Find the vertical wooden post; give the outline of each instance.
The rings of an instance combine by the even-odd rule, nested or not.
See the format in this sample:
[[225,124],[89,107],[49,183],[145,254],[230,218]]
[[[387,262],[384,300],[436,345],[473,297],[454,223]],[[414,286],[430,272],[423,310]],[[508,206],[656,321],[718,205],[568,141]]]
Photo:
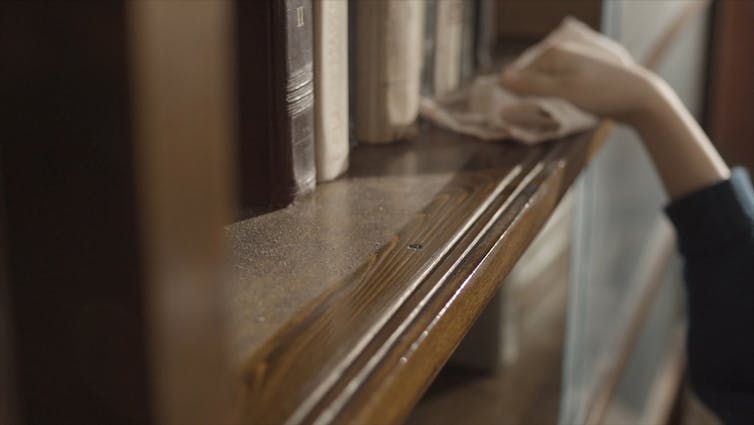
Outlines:
[[18,421],[22,423],[220,423],[227,418],[224,345],[220,307],[222,268],[221,225],[227,221],[230,201],[228,148],[233,131],[233,103],[231,99],[229,6],[226,2],[191,3],[180,6],[169,3],[20,3],[10,2],[0,5],[0,87],[2,126],[0,169],[5,214],[1,218],[5,235],[7,288]]
[[[5,211],[2,179],[3,175],[0,169],[0,424],[13,425],[17,423],[15,413],[17,401],[16,396],[15,381],[13,373],[13,344],[11,331],[12,327],[10,307],[10,289],[6,271],[7,270],[5,240]],[[1,155],[0,164],[2,164]]]
[[754,28],[750,25],[754,16],[754,2],[746,1],[720,1],[713,3],[712,35],[709,52],[707,100],[705,104],[705,123],[711,138],[727,163],[731,165],[741,165],[747,167],[750,173],[754,174],[754,124],[751,119],[754,108],[754,82],[750,79],[754,71],[754,50],[750,42],[754,37]]
[[222,363],[225,359],[221,304],[224,259],[220,231],[231,219],[230,196],[230,147],[235,127],[235,101],[232,95],[233,7],[230,1],[210,2],[128,2],[128,16],[133,103],[132,108],[137,190],[145,276],[153,398],[156,418],[160,424],[217,423],[227,419],[228,408],[217,410],[229,400]]

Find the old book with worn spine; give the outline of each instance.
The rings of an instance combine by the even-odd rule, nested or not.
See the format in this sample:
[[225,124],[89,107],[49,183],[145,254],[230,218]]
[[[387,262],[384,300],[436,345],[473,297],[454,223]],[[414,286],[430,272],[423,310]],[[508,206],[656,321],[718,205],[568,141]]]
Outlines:
[[348,167],[349,142],[348,53],[348,2],[344,0],[313,0],[314,16],[314,77],[315,99],[315,136],[317,181],[333,180],[346,171]]
[[274,1],[237,1],[239,128],[240,187],[240,202],[243,210],[252,212],[258,209],[283,206],[289,203],[296,197],[313,190],[316,181],[313,109],[313,36],[311,0],[278,0]]
[[355,76],[354,108],[355,112],[355,134],[358,141],[369,143],[386,143],[411,137],[415,134],[419,107],[422,58],[422,46],[425,4],[424,0],[384,0],[380,1],[358,1],[350,3],[355,9]]

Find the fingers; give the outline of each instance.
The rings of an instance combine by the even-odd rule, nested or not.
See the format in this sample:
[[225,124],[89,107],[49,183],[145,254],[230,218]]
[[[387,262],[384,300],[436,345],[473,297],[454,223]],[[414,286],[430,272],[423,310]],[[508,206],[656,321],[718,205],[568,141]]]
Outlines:
[[525,66],[521,66],[517,63],[505,70],[501,77],[501,83],[507,88],[519,94],[562,97],[568,97],[567,89],[575,82],[583,81],[586,75],[591,73],[586,71],[591,67],[595,67],[606,61],[600,58],[599,52],[596,48],[573,42],[561,42],[554,44],[549,44],[543,47],[536,56],[532,56]]
[[556,72],[561,71],[564,67],[568,65],[567,59],[567,53],[559,43],[556,44],[548,42],[544,42],[524,53],[512,66],[516,68],[528,70],[536,70],[546,72]]
[[549,96],[559,96],[559,85],[556,78],[551,74],[529,69],[527,70],[520,70],[516,68],[509,68],[502,73],[501,80],[502,85],[517,94],[526,95]]
[[608,47],[602,47],[596,44],[599,40],[595,40],[595,44],[587,44],[570,41],[565,41],[558,44],[555,48],[558,52],[561,62],[567,62],[572,68],[586,59],[593,61],[608,63],[620,66],[630,66],[633,62],[627,52],[625,57],[621,56],[620,50],[614,50]]
[[595,56],[623,65],[629,65],[634,63],[633,59],[628,51],[620,44],[600,33],[594,30],[582,22],[572,17],[566,17],[558,30],[560,33],[560,38],[549,36],[560,42],[568,42],[590,48]]
[[558,80],[567,71],[568,63],[568,52],[556,45],[544,44],[541,49],[530,51],[529,55],[523,61],[519,60],[515,64],[504,71],[501,76],[501,82],[503,86],[518,94],[524,95],[557,96],[559,87]]

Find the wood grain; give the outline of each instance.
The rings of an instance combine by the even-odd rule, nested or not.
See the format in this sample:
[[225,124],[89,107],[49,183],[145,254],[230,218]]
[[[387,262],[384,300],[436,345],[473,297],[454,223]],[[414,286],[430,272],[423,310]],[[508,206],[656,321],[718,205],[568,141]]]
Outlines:
[[[441,367],[517,259],[556,206],[559,199],[605,137],[609,126],[604,126],[594,132],[539,147],[510,150],[517,158],[495,162],[495,158],[472,158],[468,170],[459,170],[453,180],[408,224],[364,264],[322,296],[313,301],[254,353],[244,366],[243,423],[263,423],[396,422],[403,418]],[[474,167],[475,162],[486,161],[490,167]]]
[[[394,423],[402,420],[431,381],[549,215],[580,170],[601,145],[613,124],[605,122],[593,133],[544,146],[500,152],[508,161],[496,162],[490,151],[469,145],[466,149],[455,147],[435,156],[455,176],[423,209],[375,253],[338,281],[325,285],[321,295],[304,306],[260,346],[252,346],[252,356],[243,364],[244,388],[242,419],[244,423]],[[357,148],[349,178],[391,175],[408,168],[409,181],[422,180],[425,174],[437,171],[437,164],[427,165],[421,154],[403,157],[413,166],[394,168],[393,150],[371,151],[372,163],[359,164]],[[645,62],[654,63],[678,31],[676,24],[657,43]],[[440,142],[430,149],[441,150],[444,137],[432,133],[421,136],[418,146]],[[285,286],[286,276],[299,279],[283,270],[281,275],[269,280],[264,272],[259,278]],[[303,214],[310,206],[294,206],[288,216]],[[454,155],[470,158],[467,164],[452,163]],[[324,260],[313,257],[314,265]],[[478,167],[480,160],[490,166]]]
[[[562,357],[564,349],[566,312],[570,258],[570,253],[566,250],[548,267],[541,270],[541,275],[534,278],[521,287],[507,289],[506,297],[521,313],[516,315],[517,340],[522,354],[494,372],[473,370],[455,364],[453,360],[445,366],[406,421],[406,425],[446,425],[469,424],[545,425],[557,423],[558,410],[561,394]],[[531,251],[527,251],[518,262],[520,264]]]

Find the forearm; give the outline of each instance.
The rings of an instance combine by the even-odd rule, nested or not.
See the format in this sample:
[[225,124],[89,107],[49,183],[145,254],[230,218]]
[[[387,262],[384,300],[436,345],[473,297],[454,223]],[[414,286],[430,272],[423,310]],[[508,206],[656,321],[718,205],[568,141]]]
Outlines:
[[683,196],[728,178],[731,172],[696,121],[671,89],[657,77],[647,73],[645,77],[647,93],[647,101],[631,122],[639,133],[656,167],[670,198],[677,199]]

